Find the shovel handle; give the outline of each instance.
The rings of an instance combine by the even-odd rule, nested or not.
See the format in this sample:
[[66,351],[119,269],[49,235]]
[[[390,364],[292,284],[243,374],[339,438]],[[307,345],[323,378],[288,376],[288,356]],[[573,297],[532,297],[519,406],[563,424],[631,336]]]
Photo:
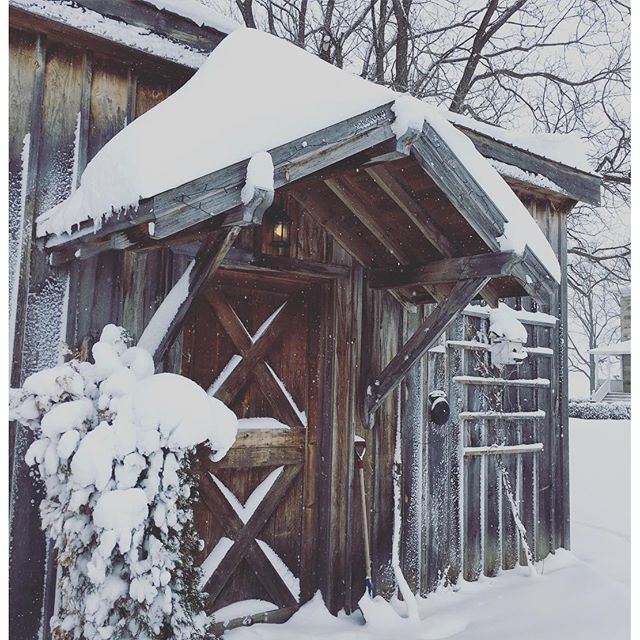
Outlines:
[[367,509],[365,489],[365,482],[363,465],[359,463],[358,467],[359,473],[361,500],[362,523],[363,531],[363,537],[366,575],[366,585],[370,595],[372,595],[373,587],[371,577],[371,561],[369,539],[369,533],[367,517]]

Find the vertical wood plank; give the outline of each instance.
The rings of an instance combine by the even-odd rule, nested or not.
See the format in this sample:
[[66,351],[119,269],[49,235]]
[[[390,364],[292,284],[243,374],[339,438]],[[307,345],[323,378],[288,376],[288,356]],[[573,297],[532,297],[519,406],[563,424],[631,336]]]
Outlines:
[[[477,580],[483,571],[484,559],[484,482],[485,460],[483,456],[472,456],[464,458],[464,579],[470,581]],[[484,420],[468,420],[464,423],[466,447],[485,445]],[[479,411],[483,409],[482,389],[476,385],[466,385],[465,392],[466,398],[465,407],[466,411]],[[481,372],[485,357],[484,352],[474,352],[466,358],[463,371],[468,375],[486,375]],[[468,316],[465,339],[473,339],[480,328],[480,319]]]
[[[425,454],[426,497],[424,501],[425,523],[426,532],[424,546],[425,579],[422,595],[435,590],[439,583],[445,579],[449,561],[449,507],[448,503],[449,459],[447,444],[447,435],[451,426],[450,422],[440,426],[428,421],[426,436]],[[428,362],[427,393],[433,390],[445,390],[450,385],[446,375],[445,352],[443,348],[442,352],[432,350],[427,354]],[[450,397],[451,408],[456,410],[455,400]]]
[[[378,411],[373,429],[374,445],[374,465],[372,543],[373,576],[376,593],[389,598],[395,591],[395,579],[391,562],[393,533],[394,502],[393,495],[393,466],[397,415],[396,394],[390,394]],[[372,347],[372,370],[380,372],[398,351],[401,328],[401,309],[392,297],[382,292],[375,292],[373,297],[374,301],[374,331],[375,341]]]
[[[20,123],[10,120],[10,202],[10,227],[16,234],[13,245],[15,251],[13,300],[15,305],[13,323],[15,327],[10,375],[12,385],[18,386],[26,376],[23,369],[24,331],[28,309],[29,276],[32,246],[32,225],[36,210],[37,171],[39,155],[42,106],[46,69],[46,39],[40,36],[32,38],[13,33],[10,45],[10,117],[23,119]],[[10,428],[10,450],[11,498],[9,514],[10,537],[9,571],[9,633],[12,638],[27,640],[36,637],[43,622],[43,614],[47,546],[40,525],[38,505],[43,493],[34,484],[24,458],[27,449],[33,440],[29,428],[14,424]],[[23,170],[23,151],[29,155],[25,159],[26,176]]]
[[[424,410],[424,358],[417,362],[401,386],[402,399],[401,433],[402,487],[401,550],[400,560],[404,575],[413,593],[420,591],[420,561],[422,506],[422,456],[425,421]],[[410,313],[405,310],[403,314],[404,320],[403,343],[412,336],[419,325],[421,318],[417,313]]]
[[[465,355],[463,350],[448,348],[447,353],[445,378],[448,378],[451,413],[446,432],[447,480],[446,506],[448,518],[448,563],[446,569],[449,583],[456,584],[463,570],[464,532],[463,514],[464,510],[464,458],[463,454],[464,430],[459,414],[464,408],[466,403],[463,386],[453,381],[454,377],[462,374],[465,370]],[[447,340],[460,340],[465,338],[466,320],[464,314],[459,314],[446,331]]]

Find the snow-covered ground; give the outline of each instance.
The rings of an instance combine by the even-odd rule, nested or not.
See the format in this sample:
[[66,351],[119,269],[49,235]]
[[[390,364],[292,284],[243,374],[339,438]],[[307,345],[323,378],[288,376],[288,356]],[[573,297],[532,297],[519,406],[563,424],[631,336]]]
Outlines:
[[321,640],[386,640],[400,637],[404,640],[433,640],[452,637],[462,640],[574,640],[624,640],[630,637],[629,623],[630,601],[629,589],[630,517],[630,421],[594,421],[572,420],[570,429],[571,455],[572,552],[561,552],[538,566],[538,577],[529,577],[527,569],[518,569],[504,573],[498,578],[463,584],[459,591],[443,590],[419,602],[420,621],[408,621],[401,603],[394,603],[395,609],[383,602],[370,603],[369,624],[364,625],[362,615],[332,617],[325,608],[319,596],[305,606],[285,625],[257,625],[227,632],[224,637],[233,640]]

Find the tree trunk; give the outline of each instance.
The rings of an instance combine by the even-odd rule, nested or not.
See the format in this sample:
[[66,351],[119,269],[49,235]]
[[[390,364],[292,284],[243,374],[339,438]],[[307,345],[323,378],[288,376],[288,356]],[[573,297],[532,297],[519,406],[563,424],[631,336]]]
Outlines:
[[408,72],[409,66],[408,62],[409,46],[409,22],[408,18],[412,0],[393,0],[393,9],[396,20],[397,26],[396,59],[396,75],[394,83],[394,89],[401,91],[408,91]]
[[240,11],[246,26],[250,28],[257,28],[257,27],[253,13],[253,5],[252,7],[253,0],[236,0],[236,3]]

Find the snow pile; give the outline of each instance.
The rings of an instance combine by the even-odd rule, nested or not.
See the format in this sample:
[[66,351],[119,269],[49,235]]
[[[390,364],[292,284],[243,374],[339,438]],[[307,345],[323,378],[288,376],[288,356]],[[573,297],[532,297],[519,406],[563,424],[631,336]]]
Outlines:
[[498,308],[489,310],[490,333],[498,337],[526,344],[528,337],[526,329],[517,316],[517,312],[503,303],[499,303]]
[[27,464],[37,467],[46,491],[40,507],[43,528],[54,543],[61,569],[59,613],[52,621],[54,633],[66,638],[138,638],[143,637],[204,638],[208,625],[199,588],[200,574],[192,559],[199,545],[192,521],[193,481],[187,472],[195,446],[205,443],[219,460],[234,442],[238,420],[229,409],[190,380],[171,373],[155,374],[151,355],[140,347],[128,347],[125,330],[108,324],[92,350],[94,363],[75,361],[31,375],[20,389],[10,391],[10,417],[31,428],[36,438],[26,453]]
[[[38,235],[60,234],[90,218],[98,226],[115,212],[137,205],[141,198],[150,197],[298,138],[394,100],[393,92],[343,71],[290,43],[266,33],[244,28],[233,32],[220,43],[193,77],[175,93],[131,123],[100,150],[87,166],[81,178],[80,187],[63,203],[44,213],[38,220]],[[256,96],[269,96],[257,101]]]
[[593,355],[612,355],[616,356],[621,355],[627,355],[631,354],[631,340],[625,340],[614,344],[597,347],[589,350],[589,353]]
[[273,191],[274,187],[274,168],[272,159],[269,153],[263,151],[252,156],[248,164],[245,184],[241,191],[241,199],[244,204],[248,204],[253,198],[255,193],[255,189],[261,189],[267,191]]

